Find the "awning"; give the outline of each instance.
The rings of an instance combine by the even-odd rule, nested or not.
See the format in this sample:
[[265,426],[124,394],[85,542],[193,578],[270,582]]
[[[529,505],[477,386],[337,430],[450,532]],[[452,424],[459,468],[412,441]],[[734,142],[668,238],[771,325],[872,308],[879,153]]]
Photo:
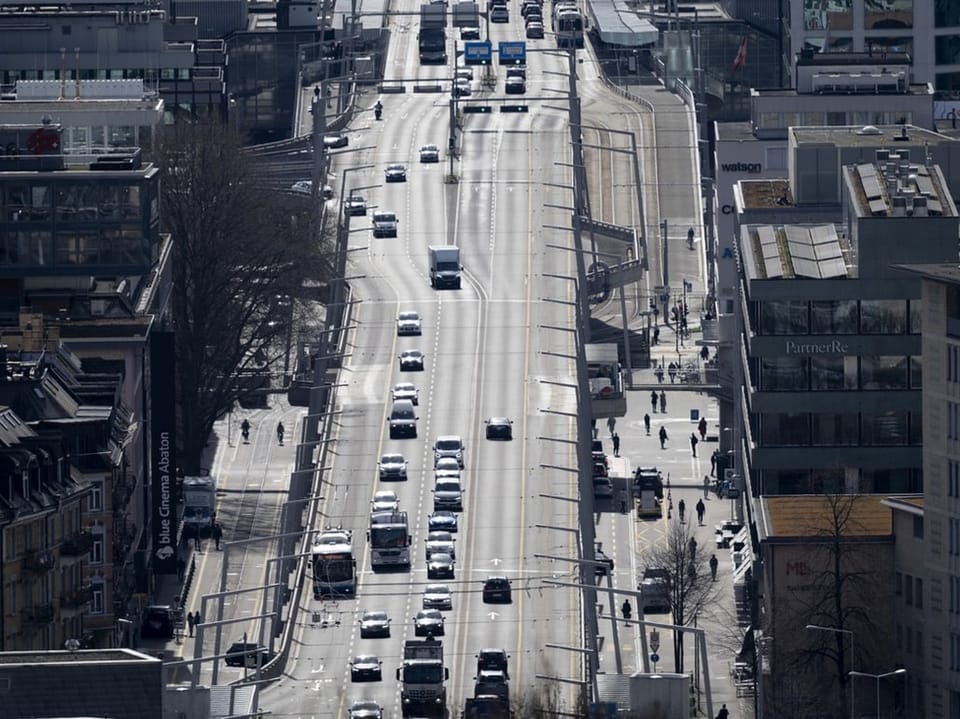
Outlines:
[[617,45],[627,47],[638,47],[656,43],[659,36],[659,30],[648,21],[640,18],[634,11],[614,0],[587,0],[588,12],[602,42],[609,45]]

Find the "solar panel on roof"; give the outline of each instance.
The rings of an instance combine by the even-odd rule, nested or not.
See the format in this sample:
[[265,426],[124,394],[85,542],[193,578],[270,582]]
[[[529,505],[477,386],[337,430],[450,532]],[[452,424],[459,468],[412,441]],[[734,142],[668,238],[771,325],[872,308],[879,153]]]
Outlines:
[[837,258],[842,258],[842,251],[838,242],[828,244],[816,245],[814,248],[816,259],[820,262]]
[[783,277],[783,268],[778,256],[775,258],[764,258],[764,264],[766,276],[770,278]]
[[821,278],[831,278],[847,276],[848,272],[845,264],[842,259],[830,259],[819,262],[820,274]]
[[876,199],[882,196],[882,190],[874,166],[869,164],[858,165],[858,170],[865,193],[868,200]]
[[805,277],[816,278],[820,277],[820,273],[816,262],[812,260],[808,260],[800,258],[793,258],[793,264],[796,275]]
[[816,255],[814,246],[797,242],[788,242],[788,247],[791,257],[809,260],[816,260]]
[[775,245],[761,246],[761,254],[765,261],[771,258],[779,258],[779,248]]

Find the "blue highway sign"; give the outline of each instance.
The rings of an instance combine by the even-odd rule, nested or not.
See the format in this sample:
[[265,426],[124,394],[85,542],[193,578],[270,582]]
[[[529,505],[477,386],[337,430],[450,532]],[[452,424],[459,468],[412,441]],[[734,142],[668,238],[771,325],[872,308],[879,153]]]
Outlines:
[[488,41],[472,41],[464,43],[464,63],[467,65],[485,65],[490,64],[492,57],[492,44]]
[[499,42],[498,55],[499,53],[499,64],[524,65],[526,58],[526,43],[523,41],[510,41],[508,42]]

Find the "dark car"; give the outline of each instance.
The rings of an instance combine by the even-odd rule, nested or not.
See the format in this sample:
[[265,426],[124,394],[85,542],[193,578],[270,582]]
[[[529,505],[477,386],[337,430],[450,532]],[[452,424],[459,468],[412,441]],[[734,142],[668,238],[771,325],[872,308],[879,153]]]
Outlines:
[[526,24],[526,39],[544,39],[544,27],[542,23],[534,21]]
[[428,531],[446,531],[452,533],[458,532],[458,517],[454,512],[446,510],[441,510],[432,513],[428,517]]
[[461,27],[460,32],[460,36],[461,40],[480,40],[481,38],[480,27]]
[[422,609],[414,618],[415,636],[445,636],[444,618],[441,612],[436,609]]
[[477,670],[478,676],[481,672],[488,671],[500,671],[506,679],[509,679],[508,666],[509,656],[504,649],[494,648],[484,648],[476,655],[477,661]]
[[509,418],[503,417],[494,417],[486,420],[486,439],[491,440],[512,440],[512,422]]
[[372,681],[382,681],[382,663],[376,655],[358,655],[353,658],[350,663],[351,669],[351,682]]
[[595,562],[603,562],[594,566],[595,575],[603,576],[614,571],[614,560],[603,551],[601,545],[597,544],[595,551]]
[[270,657],[268,650],[266,648],[255,643],[245,642],[235,642],[228,648],[224,661],[227,666],[241,667],[245,665],[252,668],[257,666],[259,660],[259,666],[263,666],[269,661]]
[[141,636],[145,638],[156,638],[169,639],[174,637],[175,618],[173,608],[169,605],[150,605],[144,611],[143,620],[141,630]]
[[486,579],[483,586],[482,599],[483,603],[512,603],[512,597],[510,581],[507,577],[501,576],[491,576]]
[[506,78],[504,90],[506,94],[525,94],[526,90],[525,82],[524,78],[514,76]]
[[451,555],[446,553],[432,553],[427,564],[427,579],[453,579],[455,575],[454,565],[454,561]]
[[337,134],[328,134],[323,136],[323,144],[325,148],[331,149],[347,147],[349,142],[348,135],[336,133]]
[[385,612],[381,611],[368,611],[363,613],[360,619],[360,634],[361,638],[374,637],[390,637],[390,620]]

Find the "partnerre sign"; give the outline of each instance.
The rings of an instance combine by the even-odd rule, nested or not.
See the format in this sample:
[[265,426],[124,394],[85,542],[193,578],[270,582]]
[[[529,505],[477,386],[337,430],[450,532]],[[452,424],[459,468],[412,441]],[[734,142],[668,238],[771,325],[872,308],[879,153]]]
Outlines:
[[791,340],[787,340],[785,344],[786,355],[807,354],[844,354],[848,352],[849,345],[839,340],[832,340],[824,342],[798,342]]

